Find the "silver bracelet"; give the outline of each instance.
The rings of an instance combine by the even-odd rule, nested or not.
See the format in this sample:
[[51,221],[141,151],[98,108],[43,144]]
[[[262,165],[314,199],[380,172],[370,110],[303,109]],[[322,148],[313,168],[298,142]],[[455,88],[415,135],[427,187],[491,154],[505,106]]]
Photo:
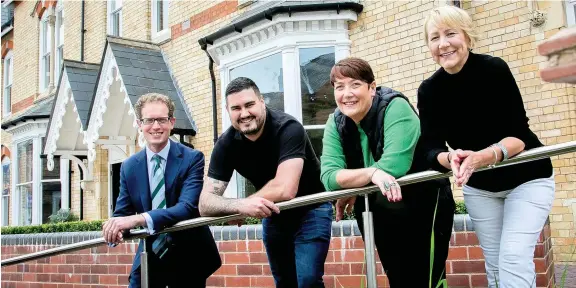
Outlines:
[[492,149],[492,150],[494,154],[495,158],[495,159],[494,163],[487,166],[489,168],[494,168],[496,165],[498,161],[498,158],[496,150],[493,146],[493,145],[489,147]]
[[501,149],[503,156],[502,162],[503,161],[508,159],[508,152],[506,148],[503,144],[499,143],[494,143],[496,144],[492,144],[497,146]]

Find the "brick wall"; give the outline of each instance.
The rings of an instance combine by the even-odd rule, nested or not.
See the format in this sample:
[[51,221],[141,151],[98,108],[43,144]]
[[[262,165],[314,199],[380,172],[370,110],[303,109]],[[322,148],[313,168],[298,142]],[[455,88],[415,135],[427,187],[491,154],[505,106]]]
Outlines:
[[150,7],[151,1],[124,1],[122,9],[123,25],[122,29],[123,29],[122,36],[129,39],[145,41],[150,41],[151,25],[150,21],[151,17],[151,11]]
[[[84,61],[94,63],[100,63],[104,47],[107,28],[106,15],[106,1],[101,1],[89,0],[85,2],[85,26]],[[65,19],[65,25],[64,54],[65,59],[75,60],[80,61],[81,41],[80,37],[81,21],[81,1],[71,1],[64,4]]]
[[[30,262],[2,268],[2,287],[16,287],[23,282],[28,284],[37,283],[39,287],[49,287],[56,284],[60,287],[72,287],[78,284],[98,284],[110,287],[126,287],[133,256],[137,247],[136,243],[126,243],[115,248],[101,246]],[[262,234],[260,225],[249,225],[238,228],[234,226],[218,227],[211,227],[218,246],[223,266],[208,279],[207,286],[212,287],[275,287],[261,238]],[[333,223],[333,235],[325,266],[325,279],[326,287],[361,287],[363,280],[364,245],[354,221],[343,221],[338,223]],[[466,230],[464,217],[457,216],[446,268],[449,287],[487,287],[483,258],[474,232]],[[549,228],[545,227],[536,248],[534,261],[537,273],[537,287],[553,287],[553,267],[549,236]],[[68,235],[55,235],[45,236],[42,240],[24,239],[29,245],[16,245],[17,234],[2,239],[2,259],[47,249],[53,246],[40,244],[59,241],[52,239],[73,238],[73,233]],[[377,267],[379,287],[389,287],[379,261]],[[101,236],[99,232],[83,233],[85,240]]]
[[77,164],[76,166],[72,161],[70,166],[73,172],[72,174],[71,183],[71,197],[70,201],[71,205],[71,212],[79,217],[80,217],[80,169]]
[[38,90],[39,82],[39,21],[38,17],[31,17],[30,14],[34,8],[35,2],[23,1],[16,6],[14,12],[14,29],[12,33],[14,33],[14,48],[13,52],[14,70],[12,92],[12,105],[26,98],[33,96],[32,101],[35,100],[35,96]]

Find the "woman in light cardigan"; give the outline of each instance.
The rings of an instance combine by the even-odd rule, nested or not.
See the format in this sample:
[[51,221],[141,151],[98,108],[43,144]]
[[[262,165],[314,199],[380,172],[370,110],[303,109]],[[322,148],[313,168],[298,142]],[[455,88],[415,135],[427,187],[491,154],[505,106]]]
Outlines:
[[[550,159],[546,159],[474,173],[479,168],[491,166],[525,150],[543,146],[536,135],[530,130],[521,95],[511,71],[505,61],[497,57],[472,53],[471,49],[476,41],[471,18],[464,10],[451,6],[432,9],[424,25],[424,36],[432,57],[441,67],[429,78],[423,81],[418,90],[418,106],[421,123],[422,140],[427,152],[427,159],[435,169],[443,172],[452,169],[457,185],[463,187],[464,200],[484,254],[489,287],[519,288],[537,286],[533,258],[536,241],[551,209],[555,190],[552,165]],[[446,143],[455,150],[448,153]]]

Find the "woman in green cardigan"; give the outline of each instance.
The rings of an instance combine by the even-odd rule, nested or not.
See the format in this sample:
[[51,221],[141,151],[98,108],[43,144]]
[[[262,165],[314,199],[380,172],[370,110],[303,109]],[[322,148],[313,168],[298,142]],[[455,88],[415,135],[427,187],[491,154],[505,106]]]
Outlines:
[[[381,193],[372,193],[369,197],[370,209],[373,213],[376,248],[392,288],[403,287],[428,287],[430,282],[434,285],[445,278],[445,265],[452,228],[455,205],[448,180],[444,179],[412,184],[400,188],[396,179],[407,174],[427,170],[427,163],[419,149],[420,125],[418,116],[406,97],[399,92],[386,87],[377,87],[371,67],[366,61],[356,58],[348,58],[338,62],[333,68],[330,75],[338,108],[329,117],[325,127],[321,160],[321,180],[328,191],[350,188],[358,188],[373,184],[380,188]],[[344,210],[351,212],[353,206],[360,230],[363,234],[362,213],[365,209],[364,198],[359,196],[336,201],[337,221],[342,219]],[[432,225],[435,235],[433,267],[431,272],[430,266]]]

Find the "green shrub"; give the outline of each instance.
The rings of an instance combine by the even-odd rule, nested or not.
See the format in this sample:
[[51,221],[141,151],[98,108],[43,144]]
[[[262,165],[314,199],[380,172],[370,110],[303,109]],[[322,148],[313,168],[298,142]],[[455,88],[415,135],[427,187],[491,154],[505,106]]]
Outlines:
[[458,200],[454,202],[456,202],[456,209],[455,214],[468,214],[466,207],[464,203],[464,201]]
[[79,217],[71,213],[70,209],[62,208],[64,209],[60,209],[57,213],[53,214],[48,217],[50,223],[57,223],[70,222],[79,221]]
[[36,225],[26,226],[2,227],[0,232],[4,235],[11,234],[21,234],[44,233],[69,232],[88,231],[101,231],[104,220],[97,220],[93,221],[83,221],[67,222],[51,224]]

